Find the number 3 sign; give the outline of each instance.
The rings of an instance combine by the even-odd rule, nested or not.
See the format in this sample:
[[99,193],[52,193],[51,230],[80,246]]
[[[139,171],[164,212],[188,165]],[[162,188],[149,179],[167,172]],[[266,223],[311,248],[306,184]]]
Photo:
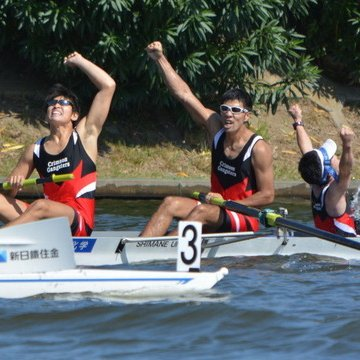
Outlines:
[[178,242],[177,265],[177,271],[200,271],[201,248],[202,224],[199,222],[180,221],[178,228]]

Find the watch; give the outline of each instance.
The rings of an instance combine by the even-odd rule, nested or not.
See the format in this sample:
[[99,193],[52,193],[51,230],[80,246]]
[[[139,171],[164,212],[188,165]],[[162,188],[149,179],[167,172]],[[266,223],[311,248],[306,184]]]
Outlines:
[[294,129],[295,131],[297,127],[298,126],[304,126],[304,123],[301,121],[297,122],[295,122],[292,124]]

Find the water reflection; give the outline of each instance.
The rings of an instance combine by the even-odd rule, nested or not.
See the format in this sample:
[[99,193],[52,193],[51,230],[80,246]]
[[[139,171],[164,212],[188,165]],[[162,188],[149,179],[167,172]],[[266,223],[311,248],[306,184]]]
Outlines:
[[134,200],[112,199],[98,199],[96,205],[95,230],[134,230],[141,231],[145,226],[148,220],[159,205],[161,200]]
[[[95,228],[100,231],[107,230],[132,230],[141,231],[151,216],[160,204],[162,200],[155,200],[151,199],[147,200],[125,199],[96,199],[96,211]],[[288,215],[289,219],[295,220],[303,223],[312,224],[312,220],[309,200],[300,198],[281,198],[268,207],[276,211],[281,207],[288,209]],[[175,222],[172,226],[176,226]],[[0,221],[0,226],[3,224]],[[33,200],[27,200],[31,202]]]

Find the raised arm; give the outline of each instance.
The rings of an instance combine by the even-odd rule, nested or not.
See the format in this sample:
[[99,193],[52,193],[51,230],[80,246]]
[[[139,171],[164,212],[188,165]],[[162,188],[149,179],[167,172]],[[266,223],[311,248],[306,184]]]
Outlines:
[[293,123],[294,128],[296,132],[296,135],[298,146],[302,154],[304,154],[314,149],[311,140],[306,131],[303,122],[302,115],[302,111],[299,105],[295,104],[290,107],[289,112],[294,122]]
[[76,52],[73,52],[64,59],[64,65],[71,67],[76,67],[85,73],[98,90],[98,91],[93,100],[88,114],[83,118],[82,118],[77,127],[78,131],[80,132],[84,131],[84,137],[90,136],[94,136],[97,138],[101,131],[104,123],[108,115],[111,103],[116,86],[115,81],[102,69]]
[[182,78],[180,77],[164,55],[162,45],[160,42],[156,41],[147,46],[146,50],[150,58],[154,60],[157,65],[162,76],[169,90],[176,99],[181,102],[190,114],[194,121],[206,128],[212,136],[221,128],[220,116],[214,111],[205,107],[193,93],[190,88]]
[[343,214],[346,208],[346,198],[345,196],[347,192],[351,182],[351,175],[354,162],[354,158],[352,150],[352,143],[355,136],[353,130],[346,126],[343,126],[340,132],[340,136],[342,141],[342,152],[339,164],[339,177],[337,182],[335,181],[332,182],[329,189],[326,201],[326,208],[329,214],[333,216],[339,216]]
[[354,160],[352,149],[352,143],[355,135],[352,129],[346,126],[343,126],[340,132],[340,136],[342,141],[342,154],[340,159],[339,168],[339,182],[343,183],[347,190],[351,181],[351,176]]

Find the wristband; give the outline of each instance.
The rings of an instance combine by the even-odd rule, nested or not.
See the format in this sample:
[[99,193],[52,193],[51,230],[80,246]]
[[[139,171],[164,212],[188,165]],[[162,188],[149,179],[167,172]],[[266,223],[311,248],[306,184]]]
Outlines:
[[304,126],[304,123],[301,121],[297,122],[295,122],[292,124],[294,129],[295,131],[297,127],[298,126]]

